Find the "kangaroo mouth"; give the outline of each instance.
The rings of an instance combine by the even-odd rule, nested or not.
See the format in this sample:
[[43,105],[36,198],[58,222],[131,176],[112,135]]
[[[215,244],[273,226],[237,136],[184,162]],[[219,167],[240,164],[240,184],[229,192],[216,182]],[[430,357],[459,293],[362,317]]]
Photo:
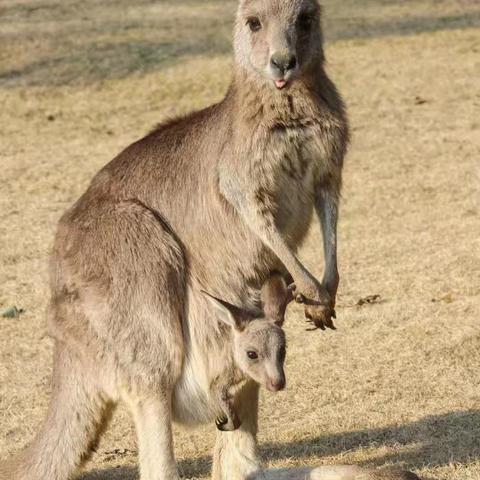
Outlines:
[[284,79],[280,79],[282,80],[276,80],[274,81],[276,88],[280,90],[286,87],[288,83],[288,81]]

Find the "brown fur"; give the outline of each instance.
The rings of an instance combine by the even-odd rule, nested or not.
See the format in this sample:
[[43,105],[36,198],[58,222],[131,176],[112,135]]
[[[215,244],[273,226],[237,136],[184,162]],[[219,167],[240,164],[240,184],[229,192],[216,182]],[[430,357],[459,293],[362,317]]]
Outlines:
[[[212,388],[212,381],[222,375],[223,364],[231,355],[230,329],[221,323],[202,289],[248,310],[260,307],[260,287],[275,269],[294,280],[297,298],[306,301],[306,314],[317,327],[334,326],[331,322],[338,280],[336,257],[336,226],[343,160],[348,138],[346,115],[339,95],[324,70],[318,4],[313,0],[241,0],[235,30],[236,65],[232,84],[223,102],[163,125],[129,147],[98,173],[85,193],[63,216],[58,227],[51,264],[51,302],[48,325],[55,342],[54,391],[45,424],[30,447],[16,459],[0,465],[0,480],[65,480],[78,468],[99,432],[109,407],[122,399],[131,407],[139,438],[141,477],[146,480],[179,480],[173,454],[171,422],[197,423],[213,421],[221,408]],[[256,448],[258,386],[249,381],[235,394],[234,407],[243,422],[236,432],[218,434],[213,466],[214,480],[244,480],[259,469]],[[323,282],[317,282],[294,254],[306,235],[315,209],[322,223],[326,267]],[[282,73],[269,60],[274,56],[280,62],[296,56],[295,66]],[[263,29],[251,32],[252,16],[257,16]],[[311,16],[311,31],[306,33],[301,15]],[[334,480],[347,479],[339,473]]]

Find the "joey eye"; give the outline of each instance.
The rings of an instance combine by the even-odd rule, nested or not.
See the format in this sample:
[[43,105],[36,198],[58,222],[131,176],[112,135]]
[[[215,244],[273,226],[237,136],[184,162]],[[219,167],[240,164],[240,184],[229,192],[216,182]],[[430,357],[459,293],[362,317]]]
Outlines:
[[247,351],[247,355],[249,359],[254,360],[258,359],[258,355],[257,352],[253,351]]
[[262,27],[260,20],[256,17],[251,17],[247,20],[247,24],[252,32],[256,32],[260,30]]
[[314,19],[312,15],[306,13],[299,16],[298,22],[299,28],[304,31],[310,31],[313,25]]

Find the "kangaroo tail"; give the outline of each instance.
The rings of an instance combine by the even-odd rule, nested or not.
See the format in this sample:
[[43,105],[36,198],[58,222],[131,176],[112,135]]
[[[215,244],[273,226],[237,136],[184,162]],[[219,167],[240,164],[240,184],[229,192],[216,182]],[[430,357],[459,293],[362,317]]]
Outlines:
[[42,427],[31,444],[15,458],[0,463],[0,480],[67,480],[81,464],[93,446],[104,422],[108,404],[106,399],[88,378],[73,354],[57,342],[55,351],[52,394],[47,416]]
[[313,469],[309,478],[312,480],[420,480],[415,474],[406,471],[394,469],[369,469],[353,466],[323,466]]
[[415,474],[401,470],[387,469],[368,469],[355,466],[349,466],[333,465],[331,466],[322,466],[314,468],[310,467],[303,467],[280,469],[270,469],[257,472],[248,477],[248,480],[421,480]]

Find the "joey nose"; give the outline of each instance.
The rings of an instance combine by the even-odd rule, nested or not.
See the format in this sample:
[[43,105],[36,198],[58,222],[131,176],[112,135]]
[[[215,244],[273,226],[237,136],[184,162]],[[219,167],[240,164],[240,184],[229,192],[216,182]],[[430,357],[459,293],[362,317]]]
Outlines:
[[289,71],[294,69],[297,65],[297,60],[295,56],[290,54],[281,54],[277,53],[272,55],[270,60],[271,66],[274,71],[279,73],[283,76]]
[[285,378],[280,378],[278,379],[272,380],[269,385],[269,390],[276,392],[280,391],[284,389],[286,384]]

